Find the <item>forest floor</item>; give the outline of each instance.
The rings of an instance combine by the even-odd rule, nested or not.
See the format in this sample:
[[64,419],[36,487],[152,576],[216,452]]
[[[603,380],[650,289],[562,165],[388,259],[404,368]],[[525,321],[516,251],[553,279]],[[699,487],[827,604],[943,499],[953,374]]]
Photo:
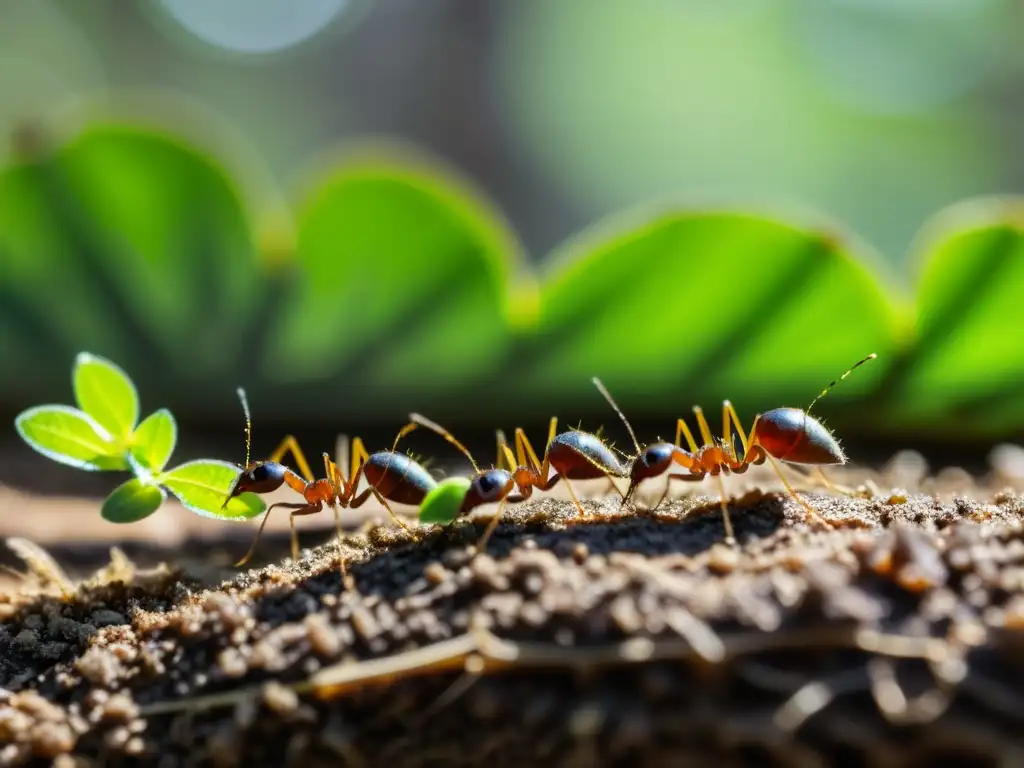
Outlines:
[[0,764],[289,766],[568,765],[953,765],[1024,765],[1024,494],[1024,479],[1003,467],[979,479],[955,469],[931,475],[916,457],[904,454],[882,470],[834,473],[857,493],[835,494],[802,482],[816,520],[765,471],[730,480],[730,510],[739,545],[728,547],[713,484],[673,498],[654,513],[604,497],[586,499],[586,518],[557,494],[509,510],[482,555],[473,547],[488,513],[444,530],[431,525],[407,534],[371,511],[344,535],[288,559],[284,515],[259,550],[265,566],[240,571],[229,564],[247,549],[253,526],[223,525],[183,530],[184,510],[161,509],[151,531],[111,551],[110,529],[79,534],[99,519],[95,500],[47,499],[0,489],[4,510],[24,509],[5,561],[17,570],[0,589]]

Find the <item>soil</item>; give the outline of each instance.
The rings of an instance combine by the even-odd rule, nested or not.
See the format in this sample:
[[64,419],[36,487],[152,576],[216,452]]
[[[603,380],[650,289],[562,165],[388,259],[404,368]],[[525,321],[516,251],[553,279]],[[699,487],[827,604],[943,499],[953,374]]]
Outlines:
[[[19,537],[8,544],[25,577],[0,597],[0,764],[280,766],[663,765],[792,765],[823,766],[1024,765],[1019,737],[1024,717],[1024,497],[1014,464],[977,479],[953,469],[932,477],[916,457],[904,454],[880,472],[848,472],[836,478],[856,490],[845,494],[815,488],[801,495],[821,518],[813,518],[766,473],[730,479],[730,510],[739,545],[728,547],[713,485],[665,503],[654,513],[599,496],[585,500],[586,517],[557,495],[509,509],[482,555],[473,547],[488,517],[408,533],[372,522],[291,559],[240,572],[229,565],[239,548],[152,541],[129,553],[94,545],[110,561],[84,579],[74,571],[96,566],[80,547],[54,539],[44,550]],[[287,550],[287,537],[279,533],[260,550],[269,558]]]

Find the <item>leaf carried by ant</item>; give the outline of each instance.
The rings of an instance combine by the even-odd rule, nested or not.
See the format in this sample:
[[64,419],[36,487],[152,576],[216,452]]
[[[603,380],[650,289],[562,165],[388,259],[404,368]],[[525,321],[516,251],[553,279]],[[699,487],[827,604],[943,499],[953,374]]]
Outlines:
[[76,359],[73,370],[73,385],[77,402],[80,408],[104,428],[116,441],[126,441],[135,427],[139,413],[139,400],[134,384],[125,372],[113,362],[86,352],[80,352]]
[[458,516],[461,505],[472,482],[466,477],[451,477],[442,481],[426,495],[420,506],[418,515],[420,522],[431,524],[450,525]]
[[90,415],[73,407],[60,405],[48,405],[31,408],[19,414],[15,421],[15,426],[19,434],[28,445],[41,454],[59,463],[88,471],[127,470],[129,465],[122,449],[106,430]]
[[246,520],[260,515],[266,510],[265,504],[259,496],[251,493],[244,493],[223,504],[240,472],[239,466],[226,462],[208,459],[200,459],[183,464],[157,476],[156,481],[170,490],[187,509],[202,516],[228,520]]
[[121,524],[136,522],[145,518],[157,511],[167,497],[165,491],[158,486],[144,482],[138,478],[132,478],[119,486],[105,499],[101,511],[101,516],[109,522]]
[[131,452],[136,461],[152,472],[162,471],[168,462],[176,444],[177,430],[173,415],[166,409],[160,409],[144,419],[131,436]]

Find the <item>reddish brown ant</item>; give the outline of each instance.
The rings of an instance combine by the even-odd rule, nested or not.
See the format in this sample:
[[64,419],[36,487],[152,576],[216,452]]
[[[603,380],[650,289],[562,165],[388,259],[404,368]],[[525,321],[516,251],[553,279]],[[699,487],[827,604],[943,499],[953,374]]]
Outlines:
[[[804,507],[810,517],[821,521],[820,515],[796,493],[784,475],[778,462],[814,466],[828,485],[834,488],[820,466],[845,464],[847,459],[835,438],[823,424],[809,415],[816,402],[860,366],[878,356],[873,353],[858,362],[819,393],[805,410],[789,407],[778,408],[756,415],[748,440],[730,400],[723,401],[723,437],[716,443],[700,406],[694,407],[703,443],[699,447],[684,420],[678,418],[675,443],[659,442],[641,448],[633,430],[625,416],[601,381],[595,377],[593,382],[625,424],[636,449],[630,474],[630,486],[622,500],[624,504],[643,481],[668,473],[674,464],[686,472],[668,474],[668,480],[700,481],[707,475],[715,476],[719,486],[727,543],[735,543],[725,486],[720,475],[744,473],[748,467],[769,461],[791,496]],[[733,441],[733,427],[739,436],[743,449],[742,457],[737,454]],[[684,435],[690,451],[681,448],[681,439]],[[655,508],[663,501],[668,492],[668,486]]]
[[[240,567],[251,558],[271,512],[276,506],[290,509],[292,559],[298,559],[298,541],[294,517],[320,512],[325,505],[333,508],[339,543],[341,539],[339,508],[359,508],[373,495],[402,528],[408,531],[409,527],[390,507],[388,500],[401,504],[420,505],[425,495],[438,484],[426,468],[409,456],[394,452],[402,433],[397,437],[391,450],[368,454],[360,437],[353,440],[348,479],[325,451],[323,455],[325,478],[315,478],[295,438],[290,435],[284,438],[267,461],[250,462],[251,432],[251,418],[244,390],[238,389],[246,419],[246,463],[224,502],[244,492],[263,494],[272,492],[285,485],[303,496],[302,503],[280,502],[272,504],[265,513],[250,550],[235,566]],[[300,470],[301,476],[279,462],[290,450]],[[361,476],[366,478],[368,488],[356,496],[356,492]]]
[[[520,491],[528,496],[534,487],[542,491],[551,490],[559,481],[563,480],[580,514],[585,517],[586,513],[571,482],[607,478],[618,491],[613,478],[629,477],[629,469],[597,435],[579,430],[572,430],[557,434],[557,416],[550,419],[548,439],[545,447],[543,463],[539,460],[523,429],[518,427],[515,432],[516,458],[518,465],[513,471],[513,476]],[[499,443],[504,445],[504,437],[499,431]],[[553,468],[556,472],[549,478],[549,472]]]
[[498,448],[498,461],[495,466],[481,470],[470,451],[443,426],[418,413],[409,413],[410,423],[399,432],[399,439],[419,427],[424,427],[438,434],[458,449],[469,461],[473,468],[474,475],[458,510],[459,517],[466,515],[479,506],[495,503],[499,505],[494,515],[477,544],[477,551],[481,553],[500,520],[504,506],[508,503],[518,503],[529,498],[533,488],[532,482],[525,481],[518,494],[512,494],[517,486],[515,475],[515,461],[508,447],[499,441]]

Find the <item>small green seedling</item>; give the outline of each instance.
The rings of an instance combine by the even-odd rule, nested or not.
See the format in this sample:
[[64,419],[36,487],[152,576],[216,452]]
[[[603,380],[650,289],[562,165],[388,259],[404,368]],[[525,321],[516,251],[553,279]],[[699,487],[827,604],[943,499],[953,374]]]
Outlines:
[[224,461],[203,459],[187,462],[171,469],[165,469],[176,444],[177,428],[172,414],[166,409],[157,410],[139,423],[139,400],[135,386],[123,370],[110,361],[83,351],[76,357],[72,378],[78,408],[64,405],[44,405],[28,409],[16,417],[15,426],[20,436],[36,451],[59,463],[88,471],[130,471],[136,476],[117,487],[104,501],[101,513],[104,518],[115,523],[135,522],[152,514],[161,506],[169,491],[188,509],[196,514],[223,519],[247,519],[261,515],[266,506],[258,496],[248,493],[236,496],[225,506],[224,499],[239,475],[240,467]]

